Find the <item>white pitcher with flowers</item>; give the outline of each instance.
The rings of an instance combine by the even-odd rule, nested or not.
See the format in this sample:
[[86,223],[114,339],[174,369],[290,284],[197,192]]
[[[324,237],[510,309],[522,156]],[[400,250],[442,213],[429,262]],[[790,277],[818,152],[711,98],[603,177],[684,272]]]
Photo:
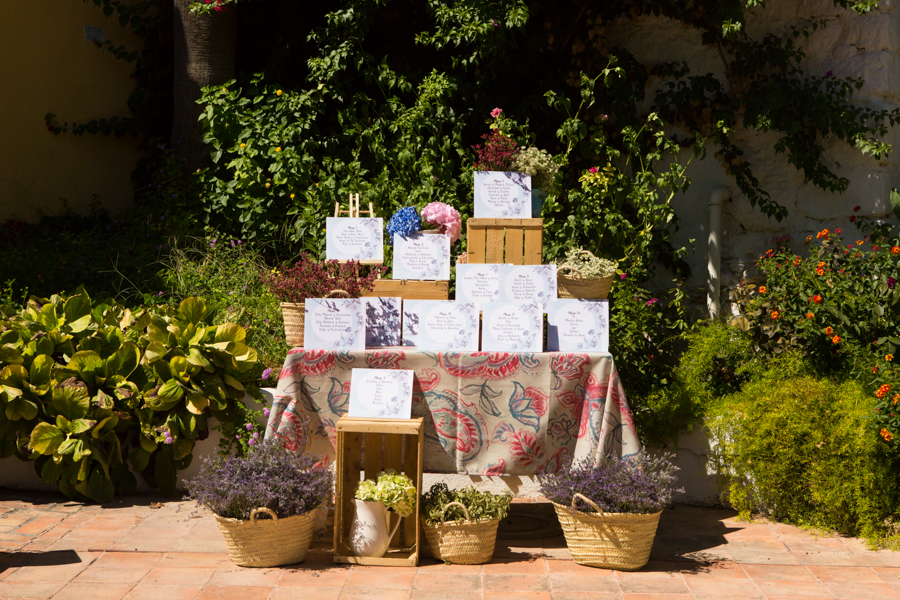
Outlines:
[[[360,483],[357,489],[354,502],[355,514],[351,524],[349,545],[352,555],[366,557],[382,557],[389,547],[390,541],[399,526],[401,518],[412,514],[416,506],[417,492],[414,484],[410,478],[390,469],[379,474],[376,482],[365,480]],[[390,511],[398,513],[398,517],[392,529],[390,527]]]

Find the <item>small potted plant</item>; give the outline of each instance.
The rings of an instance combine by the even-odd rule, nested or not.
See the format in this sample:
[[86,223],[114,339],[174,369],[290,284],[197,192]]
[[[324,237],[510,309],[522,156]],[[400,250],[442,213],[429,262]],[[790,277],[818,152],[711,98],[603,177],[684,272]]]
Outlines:
[[[232,561],[238,565],[252,567],[268,567],[301,562],[307,555],[311,544],[316,510],[331,497],[333,475],[322,458],[302,452],[306,439],[305,434],[299,434],[287,445],[279,437],[254,444],[246,454],[211,457],[205,459],[196,478],[185,482],[190,498],[213,512],[225,539]],[[297,452],[287,447],[302,449]],[[264,514],[271,518],[258,518]]]
[[557,194],[556,176],[559,170],[559,165],[553,162],[552,156],[546,151],[535,147],[524,147],[515,157],[512,162],[512,170],[523,172],[530,176],[532,181],[532,217],[540,217],[547,193]]
[[445,483],[436,483],[422,496],[421,511],[425,536],[434,557],[451,564],[484,564],[491,560],[494,553],[497,531],[500,520],[507,517],[513,495],[508,491],[498,495],[486,491],[482,492],[471,486],[452,492]]
[[[596,299],[607,299],[617,270],[617,262],[597,257],[589,251],[579,248],[570,248],[566,254],[565,261],[558,268],[557,282],[559,298]],[[566,275],[562,274],[563,270],[571,272]]]
[[430,233],[445,234],[449,236],[451,245],[460,238],[462,221],[460,213],[454,207],[442,202],[431,202],[424,207],[421,212],[421,218],[414,207],[404,207],[398,210],[391,218],[386,229],[390,237],[388,242],[393,245],[395,235],[406,236],[415,233]]
[[372,557],[382,557],[389,547],[390,541],[399,526],[399,517],[392,531],[389,526],[391,511],[395,512],[402,518],[413,514],[417,505],[417,492],[414,482],[408,477],[390,469],[379,473],[377,481],[365,480],[359,483],[354,499],[355,513],[351,524],[349,545],[352,553],[357,556]]
[[259,278],[267,284],[271,292],[281,303],[285,327],[286,342],[292,346],[302,346],[305,317],[305,299],[310,298],[322,298],[338,295],[349,298],[358,298],[373,289],[376,278],[386,269],[382,266],[369,266],[366,276],[360,276],[360,263],[353,261],[342,263],[333,259],[320,263],[304,251],[294,265],[264,273]]
[[662,510],[682,489],[676,487],[678,468],[670,462],[670,454],[654,458],[642,452],[636,456],[624,458],[608,457],[597,465],[588,460],[577,462],[560,472],[538,475],[542,494],[552,502],[563,530],[568,547],[575,562],[585,565],[626,571],[639,569],[647,563]]

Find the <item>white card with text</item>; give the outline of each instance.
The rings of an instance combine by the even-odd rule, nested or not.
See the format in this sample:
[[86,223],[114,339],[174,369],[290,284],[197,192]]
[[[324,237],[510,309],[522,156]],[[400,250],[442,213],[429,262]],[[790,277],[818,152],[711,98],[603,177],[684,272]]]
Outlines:
[[478,171],[474,172],[474,218],[531,218],[531,193],[532,185],[530,176],[522,172]]
[[416,304],[415,311],[418,321],[418,332],[416,346],[418,351],[437,351],[442,352],[451,351],[478,352],[479,312],[474,304],[454,301],[422,300]]
[[326,217],[326,259],[345,261],[352,260],[370,263],[383,263],[383,249],[384,245],[383,220],[379,218],[344,218]]
[[355,418],[411,419],[412,394],[414,371],[410,370],[378,369],[361,369],[353,368],[351,374],[348,416]]
[[394,241],[392,278],[396,280],[402,279],[411,280],[450,280],[450,236],[442,234],[433,234],[415,233],[408,236],[395,235]]
[[474,303],[481,311],[481,305],[486,302],[497,302],[499,298],[499,271],[501,264],[470,264],[464,263],[456,265],[456,297],[457,301]]
[[365,306],[361,298],[348,299],[338,298],[307,298],[305,302],[304,349],[323,350],[365,350]]
[[551,301],[548,306],[548,325],[547,350],[567,352],[576,351],[607,353],[609,348],[609,305],[608,300],[562,299]]
[[548,302],[557,299],[557,265],[502,265],[499,270],[500,282],[499,302],[507,302],[517,304],[540,304],[545,312]]
[[543,308],[540,304],[487,303],[482,306],[483,312],[482,341],[481,346],[482,352],[541,352],[543,341]]

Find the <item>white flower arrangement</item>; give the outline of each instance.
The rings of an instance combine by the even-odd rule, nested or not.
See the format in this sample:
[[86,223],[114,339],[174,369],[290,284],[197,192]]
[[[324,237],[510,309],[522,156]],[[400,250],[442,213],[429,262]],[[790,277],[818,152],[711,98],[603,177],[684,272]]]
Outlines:
[[555,193],[557,189],[555,181],[560,166],[554,163],[550,154],[544,150],[532,147],[526,147],[520,151],[513,160],[513,170],[523,172],[532,177],[532,187],[550,193]]
[[391,469],[379,473],[376,483],[371,480],[365,480],[360,483],[356,492],[356,499],[364,501],[382,502],[387,508],[396,512],[402,517],[408,517],[415,509],[417,497],[417,492],[414,484],[410,478]]
[[607,259],[599,258],[589,251],[579,248],[572,248],[567,251],[564,263],[560,266],[568,266],[577,269],[580,273],[582,278],[603,278],[611,276],[615,274],[618,266],[616,262]]

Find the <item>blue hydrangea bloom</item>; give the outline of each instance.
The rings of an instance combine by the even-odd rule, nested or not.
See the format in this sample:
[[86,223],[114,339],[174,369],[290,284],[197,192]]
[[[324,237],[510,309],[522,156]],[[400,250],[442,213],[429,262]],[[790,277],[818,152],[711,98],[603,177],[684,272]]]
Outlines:
[[421,221],[419,216],[414,207],[404,207],[397,211],[391,218],[386,229],[389,236],[389,243],[393,246],[393,239],[395,234],[405,236],[421,229]]

